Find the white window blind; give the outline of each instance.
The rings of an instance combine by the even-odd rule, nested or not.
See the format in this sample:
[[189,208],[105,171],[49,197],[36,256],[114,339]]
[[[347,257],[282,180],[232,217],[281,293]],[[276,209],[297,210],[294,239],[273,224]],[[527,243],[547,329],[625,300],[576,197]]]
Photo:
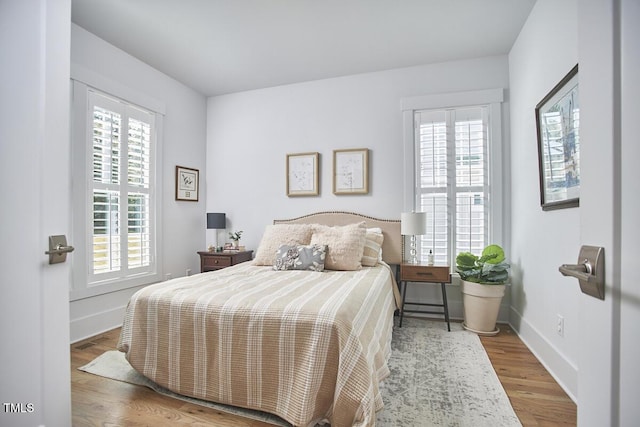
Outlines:
[[441,110],[419,110],[414,112],[416,174],[415,199],[416,211],[427,212],[427,233],[420,237],[419,256],[424,262],[431,249],[436,263],[454,265],[455,255],[463,250],[479,254],[488,243],[490,190],[489,183],[489,108],[484,106]]
[[91,174],[89,208],[91,219],[89,226],[88,266],[89,284],[125,278],[155,271],[155,249],[154,245],[155,225],[153,208],[154,204],[154,195],[152,183],[155,122],[155,115],[138,107],[93,91],[89,91],[90,137]]

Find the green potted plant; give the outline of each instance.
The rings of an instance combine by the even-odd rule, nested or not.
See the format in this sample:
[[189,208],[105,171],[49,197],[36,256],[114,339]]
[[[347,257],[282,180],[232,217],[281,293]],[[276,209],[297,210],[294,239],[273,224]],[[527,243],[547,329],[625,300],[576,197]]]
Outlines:
[[511,267],[505,260],[504,250],[498,245],[493,244],[484,248],[480,257],[469,252],[460,252],[456,258],[456,271],[460,276],[462,280],[461,290],[463,297],[464,320],[463,327],[473,332],[484,335],[496,335],[499,331],[496,324],[500,306],[505,290],[509,275],[507,270]]

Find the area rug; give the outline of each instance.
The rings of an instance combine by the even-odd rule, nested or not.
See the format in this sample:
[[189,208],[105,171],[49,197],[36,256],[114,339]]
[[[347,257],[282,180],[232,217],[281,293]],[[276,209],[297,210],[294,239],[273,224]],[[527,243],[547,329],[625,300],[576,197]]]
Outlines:
[[384,408],[377,416],[377,426],[393,426],[506,427],[521,425],[477,335],[463,329],[460,323],[451,323],[451,332],[447,332],[444,322],[427,321],[422,319],[405,318],[402,328],[394,327],[391,357],[389,363],[391,374],[382,384]]
[[[402,328],[395,327],[393,332],[392,353],[389,363],[391,374],[381,385],[384,404],[384,409],[378,413],[376,425],[384,427],[403,426],[491,427],[495,426],[508,427],[521,425],[478,337],[474,334],[465,330],[457,323],[451,323],[452,331],[447,333],[445,323],[405,317]],[[154,383],[134,370],[124,358],[124,354],[117,351],[109,351],[79,369],[83,371],[109,378],[147,387],[167,396],[249,418],[285,427],[290,426],[287,422],[271,414],[207,402],[176,394]]]

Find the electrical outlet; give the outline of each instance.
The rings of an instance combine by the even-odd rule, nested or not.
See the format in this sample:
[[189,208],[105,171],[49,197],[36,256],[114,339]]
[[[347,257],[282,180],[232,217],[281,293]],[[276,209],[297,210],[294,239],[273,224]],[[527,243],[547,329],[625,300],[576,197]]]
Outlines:
[[556,329],[559,336],[563,337],[564,335],[564,317],[558,314],[557,316]]
[[189,276],[191,275],[191,272],[192,270],[188,268],[187,270],[186,268],[186,274],[184,275]]

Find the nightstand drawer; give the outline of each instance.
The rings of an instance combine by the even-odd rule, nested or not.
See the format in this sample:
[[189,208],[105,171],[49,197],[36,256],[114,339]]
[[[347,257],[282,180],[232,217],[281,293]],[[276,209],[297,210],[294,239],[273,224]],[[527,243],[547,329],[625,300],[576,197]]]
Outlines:
[[417,265],[401,264],[401,281],[410,281],[446,283],[450,283],[450,270],[448,266],[433,266]]
[[213,268],[218,268],[227,267],[231,265],[231,258],[229,257],[207,256],[202,258],[202,262],[204,267]]
[[197,252],[200,256],[201,262],[201,272],[204,272],[218,270],[244,262],[251,260],[253,251],[249,250],[250,251],[219,252],[201,251]]

